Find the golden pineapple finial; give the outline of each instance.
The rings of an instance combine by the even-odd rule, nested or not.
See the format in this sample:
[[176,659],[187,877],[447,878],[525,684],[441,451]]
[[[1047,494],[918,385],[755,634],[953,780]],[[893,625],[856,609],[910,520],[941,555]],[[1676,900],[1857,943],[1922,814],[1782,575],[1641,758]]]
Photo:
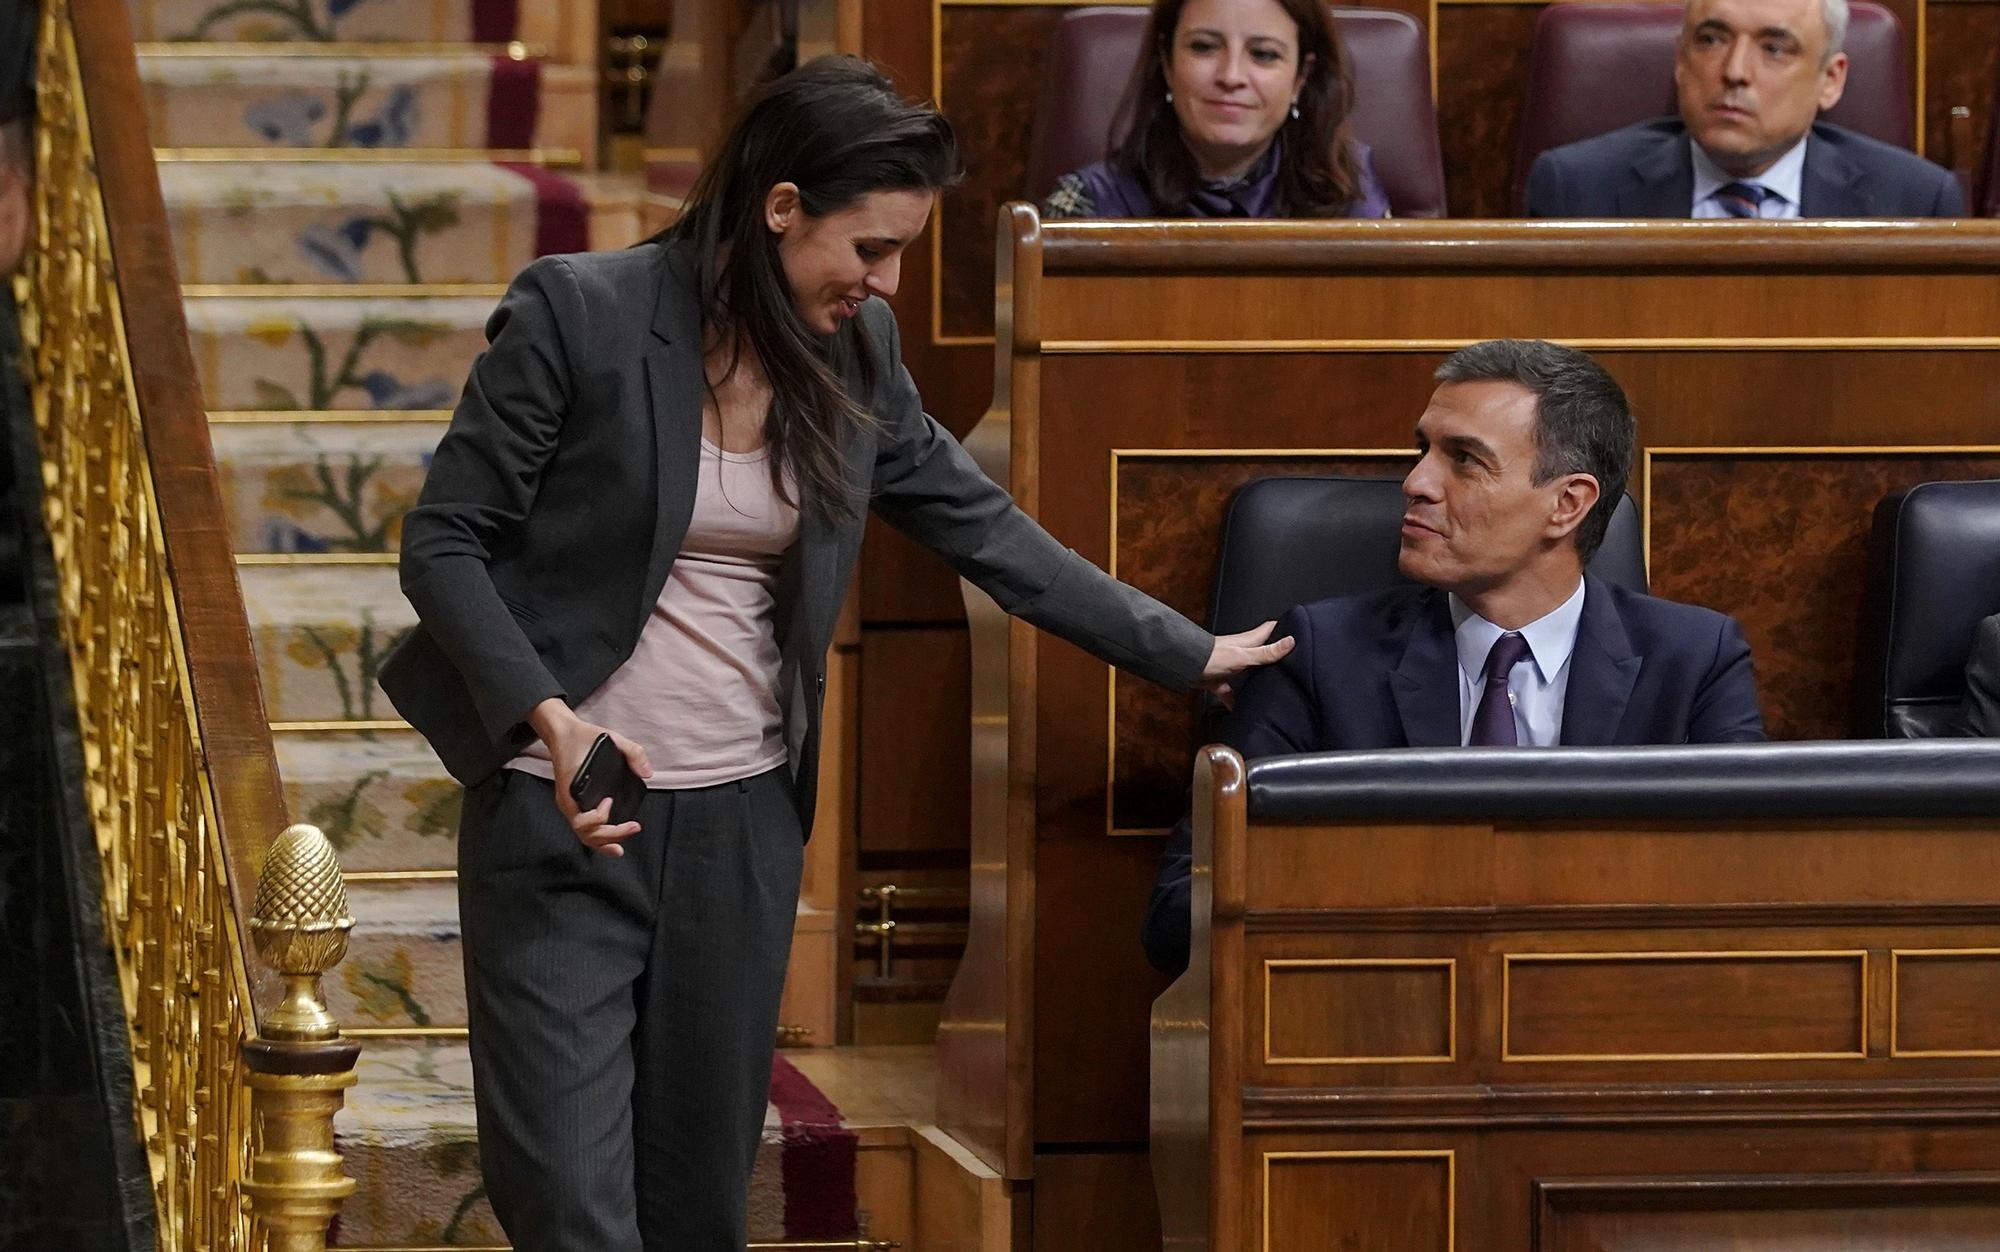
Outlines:
[[287,1040],[327,1040],[339,1037],[338,1025],[325,1007],[319,979],[343,958],[354,919],[349,910],[342,872],[330,841],[316,826],[295,823],[271,844],[259,881],[249,925],[259,954],[282,977],[286,992],[280,1005],[263,1019],[261,1032],[265,1038]]

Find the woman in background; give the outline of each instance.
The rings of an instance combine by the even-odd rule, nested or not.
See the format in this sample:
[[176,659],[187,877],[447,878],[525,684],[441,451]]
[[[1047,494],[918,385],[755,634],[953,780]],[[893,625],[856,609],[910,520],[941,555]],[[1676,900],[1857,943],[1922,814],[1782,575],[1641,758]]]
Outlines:
[[1372,168],[1369,150],[1349,133],[1352,87],[1348,61],[1322,0],[1155,0],[1147,30],[1144,54],[1112,132],[1122,137],[1108,159],[1063,176],[1043,206],[1044,217],[1382,218],[1389,215],[1388,201]]

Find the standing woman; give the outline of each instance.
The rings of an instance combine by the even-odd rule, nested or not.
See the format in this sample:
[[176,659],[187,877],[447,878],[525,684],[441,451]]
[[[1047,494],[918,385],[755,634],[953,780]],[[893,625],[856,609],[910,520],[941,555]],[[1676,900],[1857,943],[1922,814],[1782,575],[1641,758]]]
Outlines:
[[[748,1182],[765,1107],[776,1024],[816,783],[825,655],[871,506],[1016,614],[1136,674],[1173,687],[1217,686],[1290,650],[1263,629],[1220,640],[1063,548],[1026,517],[919,406],[888,305],[906,248],[959,168],[952,130],[936,111],[901,101],[877,70],[852,58],[824,58],[772,83],[749,102],[671,229],[624,252],[542,257],[504,296],[402,539],[401,582],[421,621],[383,669],[382,686],[468,790],[459,835],[459,885],[482,1166],[493,1208],[520,1252],[722,1252],[744,1248]],[[606,732],[647,787],[635,820],[609,822],[609,803],[578,813],[568,784],[598,734]]]
[[1350,133],[1353,87],[1348,59],[1324,0],[1154,0],[1144,36],[1144,50],[1111,131],[1116,138],[1106,159],[1064,175],[1043,205],[1044,217],[1387,218],[1390,206],[1372,166],[1371,150]]

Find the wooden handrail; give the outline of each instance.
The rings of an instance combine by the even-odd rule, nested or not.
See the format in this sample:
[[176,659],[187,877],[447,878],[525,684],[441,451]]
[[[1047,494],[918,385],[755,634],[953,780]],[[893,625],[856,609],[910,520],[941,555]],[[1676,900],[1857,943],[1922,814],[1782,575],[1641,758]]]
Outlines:
[[[207,768],[212,779],[235,916],[246,919],[265,851],[288,820],[187,325],[170,230],[148,132],[127,4],[122,0],[69,0],[85,115],[102,121],[90,130],[122,310],[131,377],[141,415],[146,455],[156,490],[170,578],[178,590],[181,636]],[[251,1008],[274,1001],[277,978],[255,959],[239,929],[243,963],[251,979]]]

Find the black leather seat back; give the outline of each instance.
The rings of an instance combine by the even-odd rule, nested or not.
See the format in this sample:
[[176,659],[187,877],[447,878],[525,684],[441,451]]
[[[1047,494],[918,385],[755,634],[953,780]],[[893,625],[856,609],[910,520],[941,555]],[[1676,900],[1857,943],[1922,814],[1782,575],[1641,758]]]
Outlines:
[[1870,738],[1925,738],[1956,733],[1966,665],[1976,629],[1984,618],[2000,612],[2000,479],[1923,483],[1886,496],[1875,509],[1870,539],[1868,584],[1858,634],[1855,733]]
[[[1397,568],[1401,520],[1406,507],[1400,477],[1324,476],[1263,478],[1246,484],[1234,494],[1223,525],[1210,625],[1217,633],[1233,633],[1276,618],[1292,606],[1334,596],[1364,593],[1404,581]],[[1647,588],[1639,517],[1629,495],[1619,502],[1605,541],[1590,565],[1590,572],[1608,582],[1643,592]]]

